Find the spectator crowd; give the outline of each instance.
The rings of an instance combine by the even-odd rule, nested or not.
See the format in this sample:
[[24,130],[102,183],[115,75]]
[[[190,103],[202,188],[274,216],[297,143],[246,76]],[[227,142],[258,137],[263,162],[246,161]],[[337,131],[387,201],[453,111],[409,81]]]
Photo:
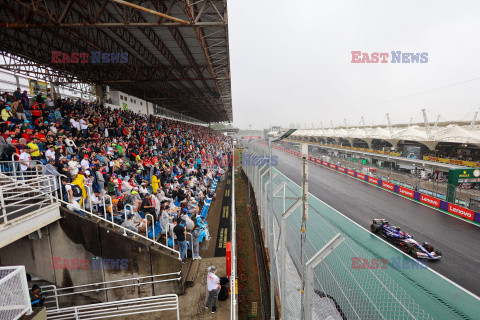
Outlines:
[[[56,196],[62,194],[70,209],[74,210],[81,207],[101,215],[105,212],[117,223],[134,232],[145,234],[152,225],[160,226],[161,233],[156,238],[165,234],[168,224],[172,225],[184,263],[186,250],[180,242],[185,241],[185,233],[190,231],[197,239],[202,228],[207,228],[206,222],[198,217],[202,206],[214,197],[214,181],[222,176],[231,157],[231,143],[225,136],[209,128],[120,109],[111,109],[98,102],[91,103],[79,100],[63,99],[52,100],[50,96],[45,99],[40,95],[32,99],[18,88],[12,95],[4,94],[0,96],[0,161],[18,160],[20,173],[30,171],[41,162],[45,174],[61,177],[61,183],[57,184]],[[199,258],[197,248],[193,258]]]

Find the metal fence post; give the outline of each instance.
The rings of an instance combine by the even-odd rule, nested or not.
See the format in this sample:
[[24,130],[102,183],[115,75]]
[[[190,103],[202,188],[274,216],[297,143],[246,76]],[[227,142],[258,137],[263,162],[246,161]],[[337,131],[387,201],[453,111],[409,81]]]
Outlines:
[[2,212],[2,215],[5,225],[8,221],[7,212],[6,212],[4,196],[2,187],[1,189],[0,187],[0,204]]
[[339,232],[334,238],[333,238],[321,249],[306,263],[305,286],[305,320],[312,320],[312,309],[313,305],[312,303],[313,299],[314,283],[314,268],[330,254],[344,239]]
[[306,222],[308,218],[308,145],[302,144],[301,148],[303,168],[302,173],[302,212],[301,235],[301,278],[302,282],[301,287],[301,320],[305,319],[305,293],[306,254],[305,250],[306,234]]
[[13,273],[17,273],[21,274],[20,278],[21,278],[22,293],[24,294],[24,303],[28,306],[27,309],[27,315],[30,315],[32,312],[30,297],[28,293],[29,291],[26,275],[26,273],[25,266],[21,266]]
[[[280,274],[281,278],[280,290],[281,312],[281,318],[282,320],[286,319],[286,256],[287,252],[286,247],[286,221],[289,216],[300,206],[301,202],[301,198],[298,198],[290,208],[282,215],[280,227],[280,238],[281,260],[281,270]],[[285,185],[284,188],[285,191]]]

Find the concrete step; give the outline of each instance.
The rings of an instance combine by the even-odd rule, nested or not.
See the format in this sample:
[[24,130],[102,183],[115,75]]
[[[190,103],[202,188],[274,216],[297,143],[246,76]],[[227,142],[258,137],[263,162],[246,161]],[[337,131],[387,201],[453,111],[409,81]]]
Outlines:
[[192,260],[189,270],[186,276],[186,286],[193,286],[196,277],[198,273],[200,262],[200,260]]

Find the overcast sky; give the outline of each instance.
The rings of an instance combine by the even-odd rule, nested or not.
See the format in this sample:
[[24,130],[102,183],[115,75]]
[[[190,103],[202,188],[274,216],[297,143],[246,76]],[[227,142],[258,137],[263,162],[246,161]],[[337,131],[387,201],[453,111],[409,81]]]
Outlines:
[[[348,1],[288,0],[228,0],[229,25],[234,125],[244,129],[251,123],[254,129],[275,125],[287,126],[301,124],[329,127],[332,120],[334,125],[343,125],[345,117],[350,126],[357,126],[364,115],[366,125],[386,123],[386,112],[390,114],[393,123],[409,123],[411,116],[416,121],[423,121],[421,110],[426,108],[429,121],[434,122],[440,113],[440,120],[471,120],[480,105],[480,1],[466,0],[383,1],[377,0]],[[428,63],[400,64],[385,63],[371,64],[353,64],[351,50],[371,53],[398,51],[419,53],[428,52]]]

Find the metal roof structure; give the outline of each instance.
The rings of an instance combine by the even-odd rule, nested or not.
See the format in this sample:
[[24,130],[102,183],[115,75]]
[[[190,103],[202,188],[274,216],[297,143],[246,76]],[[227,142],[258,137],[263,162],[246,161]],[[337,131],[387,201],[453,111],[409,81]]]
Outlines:
[[[398,144],[398,142],[407,140],[417,142],[426,145],[429,149],[434,150],[436,145],[441,142],[469,144],[480,146],[480,128],[471,125],[467,126],[450,125],[439,127],[430,128],[428,129],[420,126],[409,126],[390,128],[374,127],[376,128],[351,128],[347,129],[343,128],[315,129],[299,129],[291,136],[308,141],[319,141],[329,139],[336,140],[340,138],[347,140],[352,146],[354,139],[361,140],[370,145],[372,140],[376,139],[389,142],[394,146]],[[267,135],[275,135],[275,131],[271,131]]]
[[[0,53],[9,56],[9,63],[3,63],[0,67],[21,74],[32,74],[58,84],[92,83],[104,85],[206,122],[217,122],[232,121],[232,113],[227,5],[227,0],[159,0],[143,1],[99,0],[1,0],[0,5]],[[95,56],[99,52],[106,54],[128,53],[128,62],[112,58],[104,63],[97,63]],[[73,53],[89,53],[88,59],[74,59]],[[64,63],[68,60],[80,62]]]

